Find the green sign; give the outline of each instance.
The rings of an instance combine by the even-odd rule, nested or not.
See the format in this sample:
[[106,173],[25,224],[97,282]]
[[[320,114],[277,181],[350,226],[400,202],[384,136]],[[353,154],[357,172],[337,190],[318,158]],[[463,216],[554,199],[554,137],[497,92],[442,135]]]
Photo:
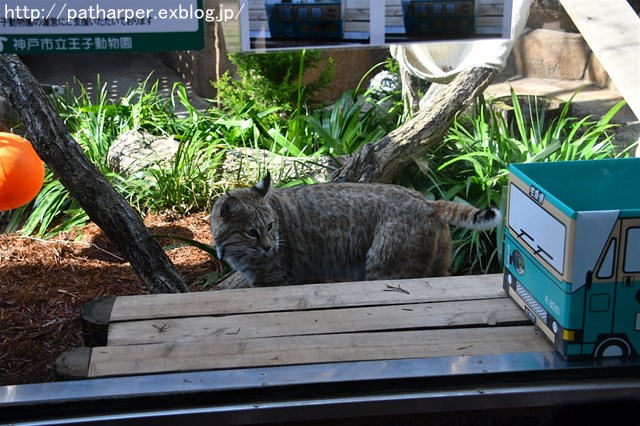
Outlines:
[[156,51],[199,50],[204,47],[204,21],[212,21],[225,16],[224,11],[206,10],[202,9],[202,0],[104,0],[100,1],[70,0],[63,2],[52,0],[6,0],[0,8],[0,53],[33,54]]

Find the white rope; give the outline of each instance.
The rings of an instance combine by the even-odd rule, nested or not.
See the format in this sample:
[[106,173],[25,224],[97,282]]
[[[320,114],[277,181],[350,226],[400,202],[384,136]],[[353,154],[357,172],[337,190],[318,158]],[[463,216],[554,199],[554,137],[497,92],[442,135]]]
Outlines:
[[419,44],[391,45],[390,50],[392,55],[409,73],[422,79],[442,84],[450,82],[461,71],[476,67],[490,67],[502,72],[514,43],[524,30],[529,13],[532,0],[513,0],[513,5],[511,34],[509,39],[493,39],[458,42],[430,43]]

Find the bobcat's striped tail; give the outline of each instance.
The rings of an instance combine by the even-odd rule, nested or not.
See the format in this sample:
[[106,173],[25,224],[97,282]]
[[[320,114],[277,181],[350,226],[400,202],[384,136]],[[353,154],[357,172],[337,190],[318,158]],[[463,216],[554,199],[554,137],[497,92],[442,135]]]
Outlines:
[[485,210],[478,209],[461,203],[447,201],[441,200],[435,201],[440,220],[444,223],[474,230],[489,230],[501,224],[502,220],[502,215],[499,209],[493,208],[489,208]]

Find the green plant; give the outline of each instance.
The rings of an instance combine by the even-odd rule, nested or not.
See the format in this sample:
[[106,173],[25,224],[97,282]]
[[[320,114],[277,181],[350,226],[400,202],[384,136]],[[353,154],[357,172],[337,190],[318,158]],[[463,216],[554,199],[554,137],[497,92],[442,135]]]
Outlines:
[[347,91],[334,103],[330,109],[317,111],[302,118],[310,127],[317,136],[317,140],[321,153],[335,156],[352,154],[365,143],[374,141],[385,135],[389,130],[383,127],[375,108],[366,109],[367,101],[358,96],[356,91]]
[[321,52],[303,50],[299,52],[278,52],[266,55],[230,55],[231,60],[237,65],[239,78],[233,81],[228,74],[214,84],[222,101],[222,106],[226,116],[220,119],[219,124],[227,127],[228,131],[224,137],[226,143],[233,146],[258,147],[280,155],[299,157],[309,156],[319,148],[314,142],[314,137],[302,117],[306,114],[309,100],[313,94],[330,82],[333,76],[334,67],[331,58],[315,80],[305,81],[305,70],[318,65],[321,60]]
[[197,130],[185,135],[179,145],[175,158],[169,167],[154,166],[142,171],[135,185],[137,189],[135,199],[138,209],[144,212],[150,211],[154,212],[170,210],[180,214],[186,214],[198,211],[208,210],[211,206],[211,195],[216,193],[215,174],[224,153],[223,147],[209,142],[201,132]]
[[193,239],[172,235],[155,235],[150,235],[150,238],[162,240],[166,239],[170,240],[174,240],[174,242],[164,247],[166,250],[170,250],[182,247],[189,246],[195,247],[205,252],[213,259],[217,261],[218,265],[218,269],[205,274],[194,281],[194,284],[198,285],[202,285],[205,289],[213,286],[234,272],[224,261],[218,258],[215,247],[198,241]]
[[[213,180],[213,173],[221,157],[217,120],[219,115],[202,113],[191,106],[184,86],[180,84],[174,85],[171,98],[167,99],[160,95],[157,82],[150,85],[145,81],[116,102],[108,100],[106,85],[101,86],[94,99],[81,84],[80,95],[76,96],[70,93],[54,98],[54,103],[74,139],[79,143],[88,159],[96,165],[118,192],[143,213],[168,209],[183,213],[209,208],[211,194],[217,192]],[[11,212],[6,230],[10,232],[20,229],[23,235],[35,235],[46,238],[74,227],[86,224],[89,219],[79,203],[75,200],[52,172],[47,170],[43,188],[32,204]],[[154,134],[173,135],[181,142],[174,162],[170,168],[150,167],[126,178],[110,170],[105,160],[110,144],[123,131],[143,129]],[[187,112],[179,116],[174,112],[179,104]]]
[[[409,105],[409,101],[407,95],[403,92],[400,66],[396,59],[391,58],[387,58],[384,62],[377,65],[382,65],[384,70],[375,75],[370,82],[370,88],[368,92],[368,96],[371,103],[379,107],[384,114],[380,117],[388,120],[393,120],[394,127],[398,127],[411,118],[413,113]],[[420,98],[425,95],[431,83],[425,80],[416,78],[417,97]]]
[[[123,178],[108,170],[104,162],[110,141],[120,132],[128,127],[128,122],[122,119],[122,108],[108,101],[106,85],[101,85],[98,78],[95,104],[84,86],[80,86],[80,95],[76,96],[69,92],[52,97],[60,115],[67,125],[72,135],[82,148],[85,154],[116,187],[122,188]],[[23,235],[35,234],[41,237],[48,237],[57,233],[68,230],[73,226],[82,225],[88,221],[88,217],[77,201],[71,197],[66,189],[47,167],[43,188],[35,199],[33,203],[12,211],[7,231],[12,231],[21,226]]]
[[366,78],[379,67],[388,63],[384,62],[373,66],[360,80],[355,90],[348,90],[329,107],[316,110],[304,115],[299,115],[295,117],[300,128],[304,128],[299,122],[303,121],[308,128],[304,136],[313,138],[314,152],[319,155],[329,155],[336,156],[353,154],[363,145],[377,140],[396,128],[399,123],[398,103],[389,100],[401,95],[392,91],[387,91],[382,94],[380,87],[371,87],[361,93],[361,88]]
[[227,73],[217,81],[213,83],[218,92],[218,97],[221,101],[223,109],[227,111],[242,111],[250,104],[258,111],[265,111],[277,105],[278,111],[274,118],[280,115],[289,116],[302,110],[315,93],[331,82],[335,69],[332,59],[328,59],[325,66],[315,78],[304,78],[305,71],[318,66],[322,60],[322,52],[313,50],[277,52],[265,54],[230,54],[229,59],[236,65],[238,78],[234,79]]
[[[389,105],[396,110],[397,104],[387,104],[388,99],[399,94],[386,94],[381,97],[369,96],[376,88],[361,93],[361,87],[367,76],[383,63],[372,67],[363,77],[356,89],[347,91],[332,105],[310,111],[307,102],[309,95],[309,85],[303,84],[303,76],[307,62],[314,63],[319,57],[316,51],[302,51],[292,58],[291,53],[271,56],[257,55],[233,56],[239,65],[239,71],[244,77],[236,82],[219,82],[216,86],[219,90],[225,106],[225,114],[217,122],[224,130],[220,138],[230,147],[239,146],[266,150],[274,154],[307,159],[323,155],[341,156],[351,154],[366,143],[375,141],[396,127],[399,115],[385,108]],[[251,86],[252,79],[263,80],[272,72],[271,67],[278,65],[283,58],[286,65],[284,69],[266,80],[277,80],[279,90],[265,90],[269,95],[256,96],[262,91],[245,90]],[[252,69],[247,67],[256,65],[255,60],[263,65]],[[297,65],[297,80],[292,78]],[[278,92],[287,93],[287,96],[277,96]],[[265,70],[263,61],[269,63]],[[274,58],[273,62],[264,58]]]
[[[433,197],[469,203],[482,209],[492,205],[505,209],[509,164],[520,162],[559,161],[606,158],[615,156],[615,148],[612,141],[614,124],[610,121],[623,105],[624,101],[617,104],[600,119],[590,117],[578,118],[569,116],[569,109],[573,96],[567,103],[558,118],[548,122],[543,114],[532,111],[529,117],[524,116],[517,95],[511,92],[515,120],[510,124],[492,108],[492,100],[479,99],[471,117],[458,116],[441,146],[434,150],[421,168],[431,183],[426,191]],[[462,229],[454,229],[452,234],[454,239],[454,272],[462,274],[496,272],[500,270],[501,229],[484,234]]]
[[219,115],[217,111],[200,112],[190,104],[185,87],[181,84],[174,84],[170,99],[173,111],[181,104],[185,112],[180,118],[172,117],[173,126],[163,131],[172,130],[179,142],[178,150],[170,166],[162,165],[154,165],[139,172],[136,179],[126,182],[133,188],[127,193],[134,193],[136,197],[129,197],[141,212],[156,212],[169,210],[182,214],[210,209],[212,195],[219,191],[215,182],[215,174],[224,155],[225,146],[220,140]]

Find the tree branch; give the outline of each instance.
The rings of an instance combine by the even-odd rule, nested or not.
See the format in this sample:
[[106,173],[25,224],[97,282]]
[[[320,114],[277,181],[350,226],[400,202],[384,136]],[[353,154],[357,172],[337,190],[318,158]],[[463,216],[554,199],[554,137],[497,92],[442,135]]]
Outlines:
[[424,155],[432,146],[440,141],[453,122],[456,114],[481,94],[499,72],[491,68],[476,67],[462,72],[436,96],[431,108],[421,109],[415,117],[374,144],[367,144],[352,156],[349,161],[334,173],[332,177],[333,181],[367,182],[391,182],[398,173],[414,160]]
[[72,196],[80,203],[88,215],[102,230],[128,260],[136,273],[147,286],[151,293],[164,293],[187,292],[188,288],[157,241],[149,237],[148,231],[139,215],[111,185],[94,164],[89,161],[60,118],[57,112],[38,83],[16,55],[0,55],[0,88],[14,109],[21,117],[27,131],[27,137],[40,157],[53,171]]

